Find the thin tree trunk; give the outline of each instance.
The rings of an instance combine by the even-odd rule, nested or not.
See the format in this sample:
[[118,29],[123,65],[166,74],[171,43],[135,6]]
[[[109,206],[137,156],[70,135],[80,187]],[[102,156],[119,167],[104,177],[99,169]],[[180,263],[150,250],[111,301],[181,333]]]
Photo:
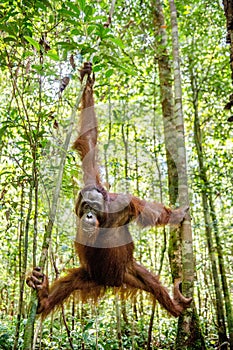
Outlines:
[[109,118],[108,127],[108,140],[106,144],[104,146],[104,156],[105,170],[106,182],[106,186],[108,187],[110,186],[109,181],[108,163],[108,149],[111,139],[112,121],[112,111],[111,96],[110,85],[109,83],[108,96],[108,120]]
[[[194,139],[197,153],[198,157],[199,171],[199,177],[202,184],[201,191],[205,229],[206,237],[208,248],[210,258],[215,291],[216,299],[216,316],[217,320],[218,330],[219,345],[222,345],[221,349],[227,349],[227,345],[223,345],[227,340],[226,331],[224,311],[224,304],[222,296],[221,287],[218,274],[217,262],[215,253],[215,249],[213,241],[212,226],[210,210],[209,204],[208,197],[211,193],[205,169],[203,152],[202,145],[202,133],[200,125],[199,115],[198,110],[198,91],[195,91],[194,75],[191,71],[191,84],[193,95],[194,121]],[[207,191],[209,192],[207,197]]]
[[[227,28],[227,35],[226,42],[230,44],[230,64],[231,70],[232,76],[231,74],[232,84],[233,82],[233,1],[231,0],[223,0],[224,9],[226,18]],[[233,102],[231,97],[230,98],[231,103],[232,101],[231,107],[233,104]]]
[[[213,203],[212,196],[209,197],[209,202],[214,230],[217,248],[219,263],[219,267],[221,275],[225,302],[226,313],[228,325],[230,344],[230,349],[233,350],[233,312],[231,303],[229,290],[227,282],[225,269],[222,248],[220,240],[219,235],[217,224],[217,217],[215,212]],[[233,84],[233,0],[223,0],[225,14],[227,26],[227,37],[226,42],[230,44],[230,57],[231,79]],[[227,109],[231,109],[233,105],[233,98],[231,93],[230,100],[225,108]],[[232,115],[229,119],[232,121]]]
[[35,148],[32,153],[33,157],[33,164],[34,172],[33,176],[34,188],[34,215],[33,234],[33,266],[36,266],[36,261],[37,243],[38,223],[38,190],[39,186],[38,179],[37,157],[37,141],[34,146],[35,146]]
[[129,181],[128,170],[128,145],[129,129],[129,125],[127,120],[126,125],[124,124],[121,125],[122,137],[124,145],[125,157],[125,167],[124,165],[125,171],[125,175],[124,173],[125,181],[126,181],[125,184],[126,191],[128,194],[129,190],[129,184],[128,179]]
[[[169,0],[172,31],[172,42],[174,77],[174,88],[175,102],[174,109],[175,113],[174,117],[176,125],[177,149],[177,161],[176,163],[178,175],[178,184],[179,204],[182,206],[189,205],[189,197],[187,173],[187,168],[186,153],[184,131],[184,125],[182,105],[182,95],[179,48],[179,41],[177,19],[177,13],[174,0]],[[191,308],[187,309],[179,318],[178,329],[176,340],[176,349],[205,349],[206,347],[199,323],[199,321],[194,303],[193,303]],[[185,296],[193,296],[194,280],[194,262],[193,251],[192,232],[190,215],[187,215],[181,226],[182,259],[182,290]]]
[[138,196],[140,195],[139,182],[139,173],[138,156],[138,141],[137,128],[133,125],[134,134],[134,138],[135,144],[134,143],[135,149],[135,167],[136,183],[136,192]]
[[[178,197],[178,175],[176,163],[177,155],[176,142],[176,132],[174,120],[173,103],[172,78],[171,67],[168,53],[166,48],[167,44],[167,37],[166,35],[164,18],[161,1],[159,0],[152,0],[153,10],[153,16],[155,32],[155,35],[159,37],[161,41],[156,44],[156,56],[155,58],[158,63],[160,84],[160,91],[162,107],[166,153],[168,171],[169,199],[171,205],[177,205]],[[177,278],[181,276],[181,269],[180,256],[181,256],[179,240],[179,231],[175,228],[170,228],[169,252],[169,256],[173,279]]]
[[225,307],[228,329],[229,334],[230,350],[233,350],[233,314],[231,298],[228,284],[226,274],[222,244],[219,233],[218,226],[217,222],[218,222],[216,213],[215,208],[213,203],[212,192],[210,192],[208,198],[209,200],[210,214],[212,221],[213,225],[213,229],[216,243],[216,247],[218,258],[220,275],[221,277],[223,291],[225,303]]
[[[178,201],[180,206],[189,205],[189,200],[187,180],[186,157],[186,152],[184,140],[184,127],[182,109],[181,82],[179,64],[178,31],[176,21],[176,13],[173,1],[170,1],[171,11],[173,48],[174,66],[175,96],[175,114],[173,108],[173,104],[172,77],[169,56],[166,49],[167,41],[165,27],[166,29],[161,0],[152,0],[153,7],[155,33],[161,38],[157,49],[160,85],[166,149],[169,179],[169,192],[171,204],[176,205]],[[194,265],[193,260],[192,235],[190,217],[187,215],[181,227],[181,232],[172,231],[172,246],[170,243],[170,254],[172,251],[171,264],[173,276],[176,277],[181,275],[180,262],[179,255],[180,257],[179,240],[179,235],[182,243],[182,280],[183,278],[182,289],[185,296],[193,296]],[[200,329],[194,304],[179,319],[179,323],[176,344],[176,349],[205,349],[204,341]]]
[[117,294],[116,293],[115,300],[116,311],[117,327],[117,332],[118,346],[119,350],[123,350],[122,331],[121,333],[121,311],[119,302],[119,298]]
[[22,274],[22,248],[23,244],[24,222],[23,218],[24,216],[24,183],[22,183],[21,188],[20,212],[19,235],[19,258],[18,256],[19,264],[19,296],[18,307],[17,320],[15,334],[15,338],[14,343],[13,350],[17,350],[18,346],[19,335],[21,319],[22,311],[23,300],[24,288],[24,277]]
[[156,304],[156,299],[153,299],[153,301],[151,313],[149,325],[148,331],[147,342],[146,348],[147,350],[151,350],[152,348],[152,337],[153,327],[154,319]]
[[[153,148],[154,160],[158,174],[159,189],[160,195],[160,202],[163,203],[163,192],[162,177],[159,165],[156,149],[156,138],[155,117],[156,119],[155,108],[156,104],[155,99],[155,90],[154,93],[154,105],[153,109],[154,113],[153,118]],[[152,306],[150,319],[148,331],[147,344],[147,350],[153,349],[152,348],[152,344],[153,326],[155,313],[156,303],[156,299],[153,299],[153,303]],[[160,262],[158,270],[158,275],[160,275],[162,271],[163,264],[166,250],[167,246],[167,240],[166,229],[165,227],[161,230],[163,230],[163,245],[161,249],[161,254]]]

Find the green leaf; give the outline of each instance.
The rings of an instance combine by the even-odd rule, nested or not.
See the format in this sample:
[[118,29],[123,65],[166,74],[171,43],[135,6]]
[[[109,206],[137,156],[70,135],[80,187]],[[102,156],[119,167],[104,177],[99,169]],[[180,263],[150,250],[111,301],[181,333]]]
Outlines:
[[119,47],[122,49],[126,48],[125,47],[125,46],[121,39],[120,38],[110,37],[109,36],[109,40],[110,40],[114,43]]
[[3,39],[5,43],[10,42],[12,41],[17,42],[17,38],[14,38],[16,37],[9,35],[11,36],[6,37]]
[[52,60],[59,61],[59,57],[57,51],[53,49],[52,49],[47,52],[48,58],[49,56]]
[[36,48],[37,51],[40,51],[40,46],[38,42],[29,36],[24,36],[24,37],[32,46]]
[[87,5],[86,7],[85,5],[84,12],[86,16],[86,21],[93,13],[93,8],[89,5]]
[[94,324],[94,322],[92,319],[91,321],[87,323],[83,329],[83,333],[84,332],[92,328]]
[[71,50],[77,48],[77,44],[73,43],[66,42],[64,41],[60,41],[62,42],[58,42],[57,41],[56,46],[59,46],[65,49]]
[[71,33],[70,31],[71,35],[81,35],[82,34],[81,30],[80,30],[76,28],[72,30],[71,29]]
[[97,35],[101,38],[103,38],[101,39],[105,38],[109,37],[110,30],[109,28],[105,28],[102,24],[97,24],[96,27],[97,27],[96,34]]
[[74,12],[70,10],[65,9],[61,9],[60,11],[59,9],[59,13],[68,18],[71,17],[79,18],[80,17],[80,13]]
[[105,74],[106,78],[109,78],[111,76],[113,76],[111,75],[115,72],[114,71],[113,69],[110,69],[106,71]]
[[2,137],[5,133],[8,127],[8,125],[3,126],[0,130],[0,139],[2,139]]
[[96,26],[94,25],[90,25],[89,27],[88,25],[87,32],[89,36],[96,28]]
[[23,57],[25,58],[30,57],[34,55],[33,51],[26,51],[23,53]]
[[85,0],[78,0],[79,5],[81,10],[84,11],[85,5]]
[[102,70],[104,66],[104,64],[97,64],[99,65],[95,65],[93,68],[93,72],[97,72]]
[[67,1],[66,5],[73,11],[77,13],[75,14],[78,16],[80,16],[80,11],[76,5],[72,3],[68,3]]
[[33,64],[32,67],[32,69],[34,69],[40,74],[42,74],[43,68],[43,66],[41,65],[37,65]]

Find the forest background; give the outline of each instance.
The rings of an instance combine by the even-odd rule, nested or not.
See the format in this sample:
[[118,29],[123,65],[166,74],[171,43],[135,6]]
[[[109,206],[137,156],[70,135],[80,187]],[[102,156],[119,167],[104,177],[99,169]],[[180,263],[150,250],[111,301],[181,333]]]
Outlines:
[[[1,241],[0,264],[0,349],[109,349],[233,349],[233,320],[231,298],[233,287],[233,256],[232,195],[233,173],[232,157],[233,135],[229,99],[232,89],[230,59],[231,27],[227,35],[227,23],[222,2],[205,0],[149,1],[126,1],[44,0],[0,1],[0,87],[1,91],[0,118],[0,177],[0,237]],[[179,129],[166,130],[166,106],[171,105],[169,118],[176,118],[180,110],[185,134],[186,171],[189,195],[183,202],[189,202],[192,220],[192,235],[188,237],[192,245],[193,256],[190,260],[193,269],[190,288],[195,300],[191,315],[195,315],[195,328],[185,335],[179,331],[185,321],[172,319],[144,293],[139,293],[135,299],[122,301],[110,292],[96,305],[76,303],[74,299],[67,305],[42,322],[39,318],[28,321],[31,290],[25,285],[26,274],[42,260],[51,281],[68,268],[79,265],[73,249],[76,226],[74,207],[78,191],[82,188],[82,175],[78,158],[71,147],[76,132],[78,120],[75,107],[80,91],[79,70],[83,62],[92,60],[96,78],[95,99],[99,125],[99,158],[104,181],[111,186],[111,192],[129,192],[143,198],[177,206],[184,203],[172,195],[171,168],[178,182],[182,175],[177,164],[169,165],[168,143],[172,141],[174,149],[178,149]],[[169,229],[140,229],[133,225],[131,229],[136,243],[136,258],[148,268],[158,274],[171,293],[174,274],[174,262],[180,266],[180,248],[186,254],[182,233],[169,234]],[[33,344],[26,336],[29,323],[33,325]],[[178,89],[182,81],[182,100]],[[224,1],[225,8],[230,5],[231,1]],[[176,30],[174,18],[178,23],[178,36]],[[177,79],[179,64],[181,80]],[[190,341],[193,332],[197,335]],[[189,313],[186,320],[191,323]]]

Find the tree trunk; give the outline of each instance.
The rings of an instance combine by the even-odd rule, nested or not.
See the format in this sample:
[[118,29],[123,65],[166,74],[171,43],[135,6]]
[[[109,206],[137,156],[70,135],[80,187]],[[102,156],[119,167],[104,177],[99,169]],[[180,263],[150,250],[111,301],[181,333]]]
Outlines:
[[119,298],[117,294],[116,293],[115,300],[116,313],[117,327],[117,332],[118,346],[119,350],[123,350],[122,331],[121,333],[121,310],[119,302]]
[[129,152],[128,148],[129,144],[128,142],[129,134],[129,126],[127,114],[127,111],[125,111],[125,105],[124,107],[124,119],[122,122],[121,126],[122,138],[124,146],[124,153],[125,157],[124,162],[124,169],[125,187],[126,193],[129,193],[129,181],[128,166],[129,162],[128,161],[128,156]]
[[[178,182],[179,204],[182,206],[189,205],[189,198],[187,172],[186,151],[185,145],[183,113],[182,106],[182,94],[181,81],[180,64],[178,31],[177,18],[177,13],[174,0],[169,0],[172,31],[173,62],[174,72],[174,76],[175,110],[175,114],[174,118],[176,123],[177,143],[177,154]],[[206,348],[203,336],[201,332],[196,310],[193,303],[192,310],[191,308],[181,315],[179,319],[178,329],[176,341],[176,349],[204,349]],[[182,259],[182,289],[185,295],[189,296],[193,296],[194,270],[193,245],[192,240],[192,232],[190,215],[187,215],[181,227]]]
[[112,125],[112,110],[111,93],[110,86],[109,84],[108,91],[108,120],[109,118],[108,126],[108,138],[107,142],[104,146],[104,156],[105,172],[105,176],[106,186],[108,187],[110,186],[109,181],[108,162],[108,150],[110,143],[111,139]]
[[216,213],[212,197],[212,193],[210,192],[209,196],[209,200],[210,214],[212,221],[213,225],[213,229],[216,243],[216,247],[218,258],[220,275],[221,277],[223,291],[225,303],[225,307],[228,329],[229,334],[230,350],[233,350],[233,313],[230,293],[226,275],[226,271],[225,267],[224,258],[221,239],[220,239],[218,227],[217,222],[218,222]]
[[224,9],[226,18],[227,30],[227,35],[226,42],[230,44],[230,65],[232,74],[231,79],[232,77],[232,84],[233,82],[233,1],[231,0],[223,0]]
[[[212,195],[208,180],[204,163],[204,157],[202,145],[202,131],[200,126],[200,122],[198,108],[198,93],[195,88],[194,73],[191,72],[191,84],[193,96],[194,120],[194,138],[198,157],[199,171],[199,176],[201,184],[201,191],[206,238],[210,258],[216,298],[216,314],[218,329],[219,345],[226,343],[226,345],[222,345],[220,349],[227,349],[227,340],[224,311],[224,304],[218,272],[217,262],[213,240],[212,223],[216,222],[212,200]],[[223,256],[216,223],[215,226],[217,250],[219,258],[219,264],[225,292],[226,302],[226,314],[228,315],[229,323],[229,332],[232,337],[232,320],[231,315],[232,315],[229,292],[227,284]]]
[[[233,1],[231,0],[223,0],[224,10],[226,19],[227,29],[226,43],[230,44],[230,60],[231,76],[231,80],[233,85]],[[233,94],[231,93],[229,97],[229,101],[227,103],[225,107],[225,109],[230,110],[233,106]],[[232,122],[233,121],[233,117],[231,115],[228,120],[228,121]]]
[[[173,1],[170,1],[170,5],[172,25],[173,54],[174,62],[175,102],[175,114],[173,107],[172,76],[168,53],[166,49],[167,43],[165,28],[166,29],[161,0],[152,0],[154,19],[155,34],[159,36],[160,42],[157,47],[160,85],[166,149],[169,179],[169,191],[171,204],[176,205],[178,201],[180,206],[189,205],[189,200],[187,180],[186,157],[186,152],[184,138],[184,128],[182,108],[181,81],[180,76],[178,34],[176,15],[176,9]],[[182,290],[185,296],[193,296],[194,265],[193,260],[192,236],[190,216],[187,215],[181,227],[181,232],[173,230],[171,235],[172,239],[172,244],[170,244],[170,258],[173,276],[177,277],[181,275],[180,261],[179,236],[181,240],[182,266]],[[179,318],[179,324],[176,342],[176,349],[205,349],[204,339],[201,333],[194,304]]]
[[13,350],[17,350],[19,337],[21,318],[22,314],[23,302],[24,288],[25,276],[25,272],[23,269],[23,246],[24,224],[24,208],[25,202],[24,195],[25,197],[24,187],[24,183],[22,183],[21,186],[21,192],[20,209],[20,213],[19,234],[19,253],[18,257],[19,281],[19,294],[18,309],[16,325],[15,336]]

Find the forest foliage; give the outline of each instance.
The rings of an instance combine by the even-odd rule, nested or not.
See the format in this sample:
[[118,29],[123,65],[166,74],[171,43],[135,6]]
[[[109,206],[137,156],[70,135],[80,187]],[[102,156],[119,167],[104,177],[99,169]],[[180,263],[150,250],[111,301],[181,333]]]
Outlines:
[[[84,61],[92,61],[95,74],[95,100],[99,126],[99,160],[102,176],[113,192],[128,192],[140,197],[169,205],[167,167],[164,140],[158,61],[160,46],[157,45],[153,17],[154,1],[124,1],[52,0],[2,0],[0,6],[0,85],[1,93],[0,116],[0,209],[0,238],[1,242],[0,261],[0,349],[23,349],[23,340],[31,290],[24,284],[27,274],[39,261],[60,171],[64,145],[70,125],[74,131],[66,154],[62,180],[45,270],[51,281],[70,267],[79,265],[73,248],[76,226],[74,207],[77,194],[82,187],[80,161],[71,146],[77,132],[78,116],[73,126],[72,110],[80,90],[79,69]],[[178,20],[184,120],[195,269],[194,298],[201,329],[208,349],[219,346],[216,306],[216,294],[212,264],[214,258],[217,262],[216,274],[220,280],[220,294],[225,302],[222,287],[222,269],[218,262],[220,246],[223,255],[226,278],[231,295],[233,288],[233,260],[232,192],[233,176],[232,149],[233,143],[232,124],[227,121],[230,112],[224,109],[231,93],[230,51],[226,41],[226,19],[221,1],[196,0],[186,1],[176,0]],[[143,293],[139,293],[135,299],[122,302],[110,292],[96,305],[76,303],[72,297],[69,304],[41,323],[39,317],[36,322],[37,349],[173,349],[177,331],[177,320],[171,318],[156,304],[151,344],[147,344],[153,302]],[[149,269],[160,274],[162,281],[172,294],[168,252],[169,229],[140,229],[133,225],[132,230],[136,246],[136,258]],[[163,9],[166,21],[167,49],[172,63],[172,43],[169,2],[164,0]],[[206,233],[205,206],[202,198],[206,195],[213,241],[212,251]]]

